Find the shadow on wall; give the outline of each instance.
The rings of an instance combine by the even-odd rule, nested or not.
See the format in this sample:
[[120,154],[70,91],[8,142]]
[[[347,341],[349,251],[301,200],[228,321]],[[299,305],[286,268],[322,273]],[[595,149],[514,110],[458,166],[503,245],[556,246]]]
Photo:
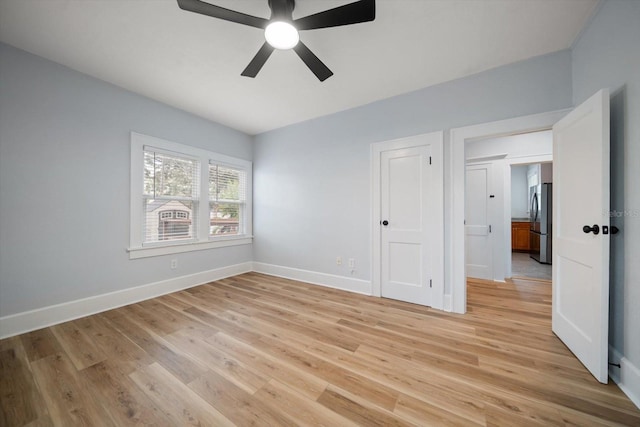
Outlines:
[[610,235],[610,264],[609,272],[610,288],[609,311],[609,344],[618,349],[624,349],[624,299],[625,267],[624,253],[625,207],[624,161],[625,155],[624,150],[625,140],[626,90],[624,85],[622,88],[611,95],[610,108],[610,225],[618,227],[621,231],[616,235]]

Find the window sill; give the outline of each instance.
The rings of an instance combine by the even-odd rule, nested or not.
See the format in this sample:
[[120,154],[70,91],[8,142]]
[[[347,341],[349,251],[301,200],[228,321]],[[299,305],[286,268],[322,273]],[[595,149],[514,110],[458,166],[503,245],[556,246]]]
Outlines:
[[252,243],[252,236],[240,236],[238,237],[233,237],[223,238],[202,242],[193,242],[180,244],[176,244],[168,246],[160,246],[142,247],[128,248],[129,256],[130,259],[135,259],[159,256],[180,253],[211,249],[225,247],[250,244]]

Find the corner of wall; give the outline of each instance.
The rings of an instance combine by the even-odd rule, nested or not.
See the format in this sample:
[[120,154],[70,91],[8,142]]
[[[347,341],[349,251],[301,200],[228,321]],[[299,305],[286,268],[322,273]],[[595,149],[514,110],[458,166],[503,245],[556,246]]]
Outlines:
[[593,9],[590,15],[585,21],[584,25],[576,35],[574,39],[569,48],[571,52],[580,42],[584,34],[588,28],[592,23],[594,19],[602,8],[604,4],[608,0],[599,0],[597,4]]
[[619,367],[614,365],[609,365],[609,376],[636,406],[640,409],[640,368],[636,366],[630,361],[623,356],[620,352],[613,347],[609,345],[609,359],[613,363],[619,364]]

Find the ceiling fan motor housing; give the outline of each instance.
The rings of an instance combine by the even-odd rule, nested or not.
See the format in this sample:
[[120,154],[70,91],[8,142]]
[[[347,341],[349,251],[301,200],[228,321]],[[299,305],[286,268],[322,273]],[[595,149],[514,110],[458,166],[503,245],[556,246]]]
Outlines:
[[272,11],[271,20],[285,20],[291,22],[292,20],[292,14],[295,7],[295,0],[268,0],[268,3],[271,10]]

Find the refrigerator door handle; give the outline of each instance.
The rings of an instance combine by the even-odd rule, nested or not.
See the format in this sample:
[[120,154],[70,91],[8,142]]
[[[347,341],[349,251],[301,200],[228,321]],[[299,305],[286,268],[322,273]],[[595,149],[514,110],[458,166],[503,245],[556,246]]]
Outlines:
[[533,222],[535,213],[534,215],[535,210],[534,209],[534,204],[536,195],[535,192],[531,198],[530,216],[530,217],[532,221],[530,222]]

